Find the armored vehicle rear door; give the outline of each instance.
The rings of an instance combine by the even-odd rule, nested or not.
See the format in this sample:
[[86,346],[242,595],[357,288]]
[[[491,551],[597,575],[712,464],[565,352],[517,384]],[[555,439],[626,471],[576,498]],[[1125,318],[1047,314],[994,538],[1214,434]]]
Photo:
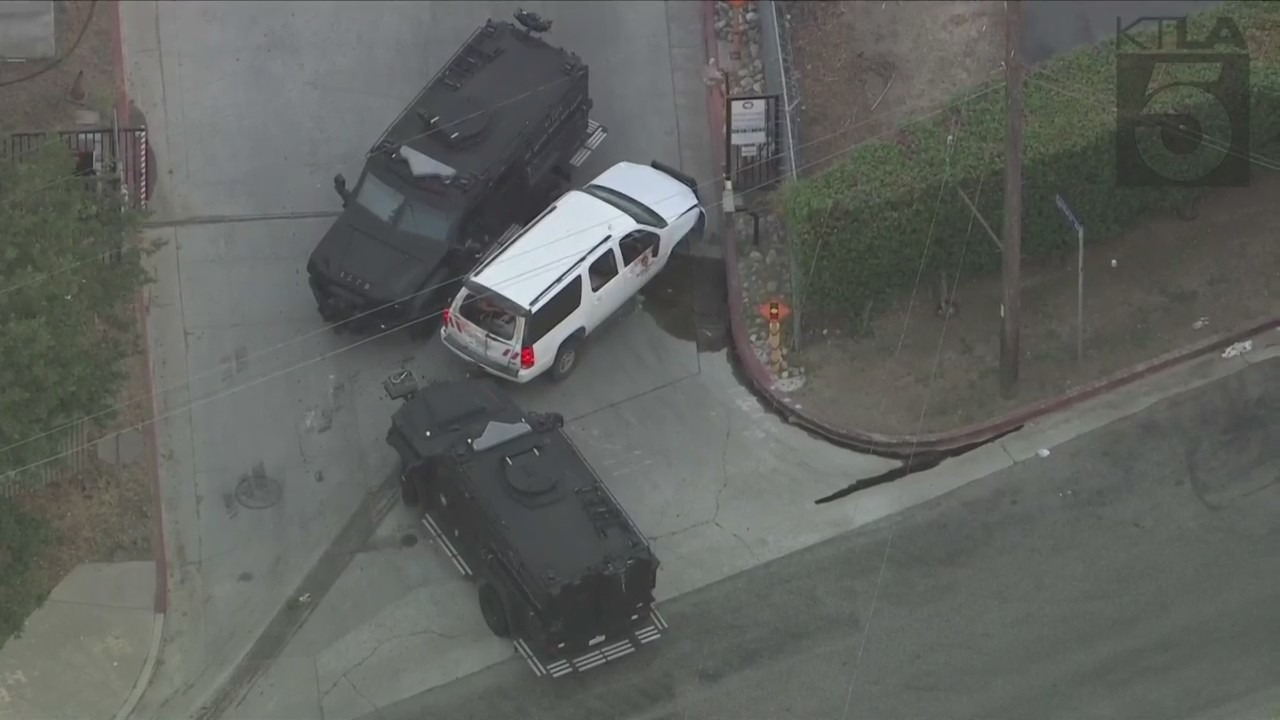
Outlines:
[[647,613],[647,606],[651,603],[655,577],[652,563],[642,558],[635,558],[624,571],[607,573],[602,572],[586,576],[561,591],[559,608],[574,635],[588,638],[602,634],[611,634],[624,631],[633,621],[634,616]]

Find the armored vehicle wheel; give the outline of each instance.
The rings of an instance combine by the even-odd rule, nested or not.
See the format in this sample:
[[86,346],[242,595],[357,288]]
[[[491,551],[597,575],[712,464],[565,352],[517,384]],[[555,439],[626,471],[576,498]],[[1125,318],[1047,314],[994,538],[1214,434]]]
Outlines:
[[503,596],[496,586],[487,580],[482,580],[479,586],[478,593],[480,608],[486,624],[494,635],[501,638],[509,638],[511,634],[509,616]]
[[576,335],[567,339],[558,350],[550,373],[553,381],[560,382],[569,376],[576,367],[581,345],[580,337]]
[[402,477],[399,482],[401,497],[404,504],[409,507],[416,507],[419,502],[419,493],[416,484]]

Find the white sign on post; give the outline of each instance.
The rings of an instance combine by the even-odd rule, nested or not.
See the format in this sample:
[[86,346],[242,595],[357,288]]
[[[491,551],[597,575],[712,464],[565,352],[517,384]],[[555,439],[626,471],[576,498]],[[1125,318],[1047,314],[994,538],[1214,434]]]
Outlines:
[[1084,229],[1082,224],[1076,217],[1061,194],[1055,194],[1055,203],[1071,225],[1078,234],[1083,234]]
[[731,115],[730,140],[732,145],[739,146],[762,146],[768,142],[767,131],[767,103],[764,98],[754,99],[732,100],[731,105]]
[[1083,288],[1084,266],[1083,258],[1084,246],[1084,227],[1069,207],[1064,197],[1060,194],[1055,194],[1055,203],[1077,233],[1078,252],[1077,313],[1077,359],[1081,362],[1083,353]]

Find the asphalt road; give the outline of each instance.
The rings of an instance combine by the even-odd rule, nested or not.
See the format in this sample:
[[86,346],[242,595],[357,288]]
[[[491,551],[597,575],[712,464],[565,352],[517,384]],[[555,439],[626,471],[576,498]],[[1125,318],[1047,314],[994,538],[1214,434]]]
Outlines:
[[1039,720],[1228,718],[1246,720],[1280,717],[1280,457],[1280,360],[1271,360],[1152,406],[1145,411],[1056,447],[1047,459],[1032,458],[894,517],[758,567],[670,602],[664,608],[673,631],[646,653],[563,682],[538,681],[518,662],[506,663],[378,712],[379,720],[537,718],[609,720],[919,718]]

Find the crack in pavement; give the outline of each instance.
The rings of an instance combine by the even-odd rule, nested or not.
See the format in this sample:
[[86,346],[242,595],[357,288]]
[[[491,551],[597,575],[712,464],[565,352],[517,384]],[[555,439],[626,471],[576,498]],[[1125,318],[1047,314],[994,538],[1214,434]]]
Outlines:
[[[408,639],[424,635],[432,635],[444,639],[457,639],[463,636],[444,633],[431,629],[427,629],[406,634],[394,636],[378,642],[365,656],[342,672],[334,682],[319,696],[322,703],[338,684],[345,679],[354,687],[347,675],[361,667],[364,663],[370,660],[388,644],[395,641]],[[375,704],[369,703],[376,708]]]
[[726,430],[722,448],[721,468],[722,478],[721,485],[715,496],[715,509],[710,523],[733,536],[757,563],[761,561],[758,556],[741,535],[720,523],[718,517],[720,510],[720,500],[722,493],[726,490],[729,479],[727,468],[727,458],[732,429],[732,415],[727,412],[725,414],[726,424]]
[[343,675],[341,679],[345,680],[355,693],[359,697],[367,703],[373,709],[375,713],[379,710],[379,706],[362,693],[354,683],[350,679]]
[[731,416],[726,412],[726,430],[722,448],[721,469],[722,479],[721,484],[714,497],[714,509],[712,517],[675,530],[651,536],[650,540],[654,541],[666,538],[711,524],[730,532],[718,523],[718,516],[720,508],[720,496],[726,488],[728,483],[727,462],[728,445],[732,430]]

